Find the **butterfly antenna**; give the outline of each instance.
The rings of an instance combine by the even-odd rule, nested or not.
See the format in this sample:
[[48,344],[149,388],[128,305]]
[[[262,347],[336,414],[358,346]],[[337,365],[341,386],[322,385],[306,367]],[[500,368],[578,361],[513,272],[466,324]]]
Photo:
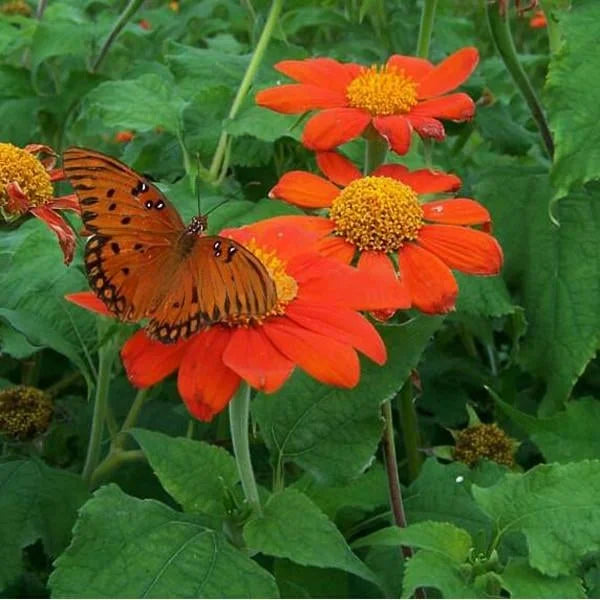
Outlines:
[[202,166],[200,159],[200,155],[197,153],[197,158],[198,168],[195,179],[195,185],[197,200],[197,210],[198,210],[197,214],[200,215],[202,214],[201,206],[200,187],[201,181],[200,174],[200,170]]
[[225,199],[223,200],[211,208],[204,216],[206,216],[206,217],[222,205],[227,202],[227,199]]

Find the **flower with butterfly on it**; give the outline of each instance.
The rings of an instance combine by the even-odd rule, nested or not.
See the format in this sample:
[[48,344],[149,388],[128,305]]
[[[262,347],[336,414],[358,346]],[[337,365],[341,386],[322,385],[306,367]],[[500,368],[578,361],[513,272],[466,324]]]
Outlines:
[[475,103],[466,93],[449,93],[466,81],[478,64],[479,54],[475,48],[467,47],[456,52],[435,66],[426,59],[408,56],[392,55],[384,66],[365,67],[354,63],[342,63],[330,58],[314,58],[302,60],[288,60],[277,63],[274,68],[299,83],[281,85],[260,91],[256,97],[257,105],[279,112],[295,114],[311,110],[320,110],[305,125],[302,140],[305,146],[316,151],[330,150],[363,134],[369,135],[373,130],[386,139],[391,149],[398,154],[405,154],[410,148],[412,130],[424,138],[445,139],[445,130],[440,120],[464,121],[472,118],[475,112]]
[[[281,199],[304,208],[328,209],[328,216],[290,216],[276,217],[270,221],[314,228],[321,236],[319,248],[322,253],[349,265],[358,256],[358,269],[378,277],[382,285],[396,284],[399,295],[408,294],[412,306],[427,314],[445,313],[454,308],[458,287],[451,269],[478,275],[496,275],[503,262],[502,248],[489,233],[490,215],[482,205],[469,198],[449,198],[422,202],[419,195],[455,191],[462,183],[455,175],[424,169],[412,171],[398,164],[381,165],[370,176],[363,176],[349,160],[337,153],[327,152],[317,154],[317,163],[328,179],[304,171],[294,171],[284,174],[270,193],[271,197]],[[484,230],[471,228],[480,225]]]
[[[275,286],[277,301],[265,314],[258,314],[251,318],[231,315],[218,323],[210,324],[189,338],[166,344],[151,338],[146,330],[137,331],[124,345],[121,354],[129,379],[136,387],[150,387],[178,369],[178,389],[191,414],[201,420],[207,421],[224,409],[243,379],[254,388],[270,393],[278,390],[297,366],[324,384],[350,388],[359,382],[360,370],[357,349],[379,365],[386,361],[386,349],[375,328],[356,310],[360,308],[380,308],[393,301],[392,297],[385,298],[385,288],[374,290],[373,279],[353,268],[321,255],[313,248],[318,238],[315,232],[284,224],[274,223],[270,225],[260,224],[224,231],[223,235],[244,245],[264,266]],[[69,300],[96,312],[111,314],[102,301],[89,292],[69,295]]]
[[52,149],[45,145],[33,144],[20,148],[9,143],[0,143],[0,214],[6,222],[12,222],[28,214],[42,220],[56,235],[63,253],[65,265],[72,261],[75,245],[75,234],[67,222],[60,216],[59,211],[66,210],[80,213],[79,204],[75,194],[58,197],[54,197],[53,183],[64,179],[64,171],[55,168],[56,156]]

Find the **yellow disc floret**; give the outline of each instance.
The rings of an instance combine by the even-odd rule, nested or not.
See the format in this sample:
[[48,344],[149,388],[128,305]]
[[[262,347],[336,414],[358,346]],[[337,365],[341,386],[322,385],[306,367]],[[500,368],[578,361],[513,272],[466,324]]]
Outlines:
[[512,439],[501,429],[495,424],[478,424],[460,431],[456,436],[456,444],[454,452],[454,458],[471,466],[478,461],[485,458],[507,466],[512,466],[514,462],[514,453],[515,445]]
[[423,213],[417,195],[411,187],[389,177],[381,176],[369,176],[355,180],[342,190],[339,196],[333,201],[329,216],[335,224],[335,233],[353,244],[360,250],[369,250],[392,252],[399,249],[405,242],[416,239],[423,224]]
[[414,80],[395,67],[382,66],[382,67],[373,66],[365,70],[348,85],[346,95],[350,106],[367,110],[371,115],[382,116],[408,113],[417,103],[417,85]]
[[48,202],[53,197],[53,189],[49,174],[43,164],[31,153],[8,143],[0,143],[0,207],[11,213],[15,211],[10,200],[6,187],[9,183],[17,183],[27,199],[28,208],[39,206]]
[[23,0],[10,0],[12,1],[7,1],[0,4],[0,13],[7,15],[14,15],[31,16],[32,12],[31,7]]
[[51,399],[42,391],[33,387],[17,386],[0,390],[0,433],[21,440],[31,439],[47,430],[53,414],[53,405]]

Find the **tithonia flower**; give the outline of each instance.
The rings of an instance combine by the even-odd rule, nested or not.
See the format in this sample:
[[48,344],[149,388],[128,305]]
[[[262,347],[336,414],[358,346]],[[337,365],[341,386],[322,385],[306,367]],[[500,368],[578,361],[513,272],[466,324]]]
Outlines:
[[54,412],[53,403],[47,394],[36,388],[25,386],[15,386],[0,390],[0,433],[21,440],[31,439],[47,430]]
[[[61,169],[54,169],[56,155],[49,147],[38,144],[29,145],[22,149],[8,143],[0,143],[0,214],[7,222],[11,222],[26,214],[30,214],[42,220],[56,235],[64,255],[65,264],[71,263],[75,246],[75,234],[57,211],[63,210],[80,211],[79,203],[75,194],[55,198],[52,183],[65,178]],[[38,155],[47,155],[42,160]]]
[[448,93],[463,83],[472,73],[478,62],[478,50],[468,47],[456,52],[435,66],[426,59],[408,56],[394,55],[382,66],[365,67],[354,63],[342,63],[329,58],[281,61],[274,66],[277,70],[298,82],[266,89],[257,94],[256,101],[259,105],[283,113],[300,113],[310,110],[321,110],[307,121],[303,135],[303,142],[308,148],[320,151],[332,149],[361,135],[370,125],[387,140],[391,149],[402,155],[408,151],[413,130],[424,138],[445,139],[445,130],[439,119],[458,121],[471,120],[475,111],[474,101],[465,93]]
[[328,152],[317,155],[318,164],[329,180],[308,172],[294,171],[285,173],[270,193],[271,197],[282,199],[301,207],[328,209],[328,215],[320,217],[286,216],[273,219],[280,223],[306,224],[322,235],[320,252],[350,264],[358,253],[358,270],[378,276],[383,285],[396,282],[399,295],[408,292],[413,306],[426,313],[442,313],[453,309],[458,289],[451,269],[478,275],[497,275],[502,263],[502,251],[496,240],[485,231],[469,227],[479,225],[489,229],[490,216],[487,210],[476,201],[466,198],[449,198],[423,202],[419,195],[450,191],[460,188],[460,179],[454,175],[426,170],[410,171],[402,165],[383,165],[368,176],[363,176],[353,164],[339,154]]
[[121,143],[127,143],[134,139],[135,135],[133,131],[127,130],[121,130],[116,133],[114,138],[116,142]]
[[482,459],[487,459],[510,467],[514,465],[514,455],[517,444],[501,429],[495,424],[484,424],[480,423],[455,433],[455,440],[454,459],[472,466]]
[[11,16],[14,15],[21,15],[27,17],[31,16],[32,10],[28,3],[23,0],[11,0],[0,3],[0,13]]
[[[178,369],[178,389],[191,414],[201,420],[208,421],[225,407],[242,380],[262,391],[273,392],[280,388],[297,366],[323,383],[348,388],[355,386],[359,380],[360,368],[356,349],[381,365],[387,360],[385,346],[373,326],[355,310],[363,301],[370,284],[357,270],[325,257],[312,250],[316,237],[314,233],[294,227],[274,224],[268,227],[255,228],[251,226],[222,233],[243,244],[259,258],[275,282],[278,300],[275,309],[255,320],[239,322],[233,318],[228,322],[210,326],[190,338],[170,345],[151,340],[143,329],[139,331],[124,345],[121,354],[129,379],[135,386],[148,388]],[[71,295],[68,299],[91,310],[106,312],[102,302],[89,292]]]
[[547,25],[547,19],[543,10],[539,10],[530,18],[529,24],[531,28],[545,28]]

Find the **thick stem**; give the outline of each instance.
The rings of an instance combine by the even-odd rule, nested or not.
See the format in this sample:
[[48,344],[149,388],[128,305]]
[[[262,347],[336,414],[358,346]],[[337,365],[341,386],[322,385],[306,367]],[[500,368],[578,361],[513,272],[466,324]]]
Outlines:
[[[236,115],[254,79],[256,73],[262,61],[266,49],[271,37],[275,25],[282,8],[283,0],[273,0],[268,16],[252,57],[241,82],[228,115],[228,119],[233,119]],[[226,170],[225,160],[227,151],[228,134],[223,130],[218,141],[217,147],[210,166],[209,173],[211,181],[215,181],[219,178],[219,174]]]
[[416,56],[423,58],[428,58],[429,50],[436,10],[437,0],[425,0],[423,6],[421,17],[419,33],[417,45]]
[[553,15],[552,1],[547,0],[540,0],[540,6],[545,14],[547,23],[546,30],[548,36],[550,53],[554,55],[559,49],[561,45],[561,33],[557,22]]
[[150,388],[139,389],[136,395],[128,413],[122,425],[113,445],[113,449],[123,449],[127,435],[128,430],[132,428],[136,423],[140,412],[149,395]]
[[419,449],[420,443],[420,438],[417,417],[415,409],[412,384],[409,378],[406,382],[399,395],[399,404],[401,419],[403,440],[406,454],[409,478],[412,482],[418,475],[422,466],[423,458]]
[[231,438],[239,475],[247,503],[262,517],[262,511],[257,487],[252,466],[249,444],[249,419],[250,397],[250,387],[243,381],[229,404],[229,411]]
[[495,3],[484,2],[491,35],[496,47],[506,67],[525,100],[540,132],[544,146],[550,158],[554,157],[554,143],[543,110],[532,85],[519,60],[513,40],[509,22],[508,11],[504,11],[504,15],[500,14],[499,6]]
[[90,488],[97,487],[98,483],[106,479],[109,474],[124,463],[134,461],[145,460],[145,456],[142,450],[135,450],[123,451],[119,450],[108,454],[104,460],[94,469],[89,482]]
[[368,175],[384,163],[388,148],[388,142],[373,129],[366,134],[365,157],[363,172],[364,175]]
[[92,73],[96,72],[104,59],[114,41],[125,26],[142,4],[144,0],[131,0],[116,22],[101,49],[91,68]]
[[48,0],[39,0],[38,3],[36,10],[36,19],[40,20],[42,17],[47,6]]

